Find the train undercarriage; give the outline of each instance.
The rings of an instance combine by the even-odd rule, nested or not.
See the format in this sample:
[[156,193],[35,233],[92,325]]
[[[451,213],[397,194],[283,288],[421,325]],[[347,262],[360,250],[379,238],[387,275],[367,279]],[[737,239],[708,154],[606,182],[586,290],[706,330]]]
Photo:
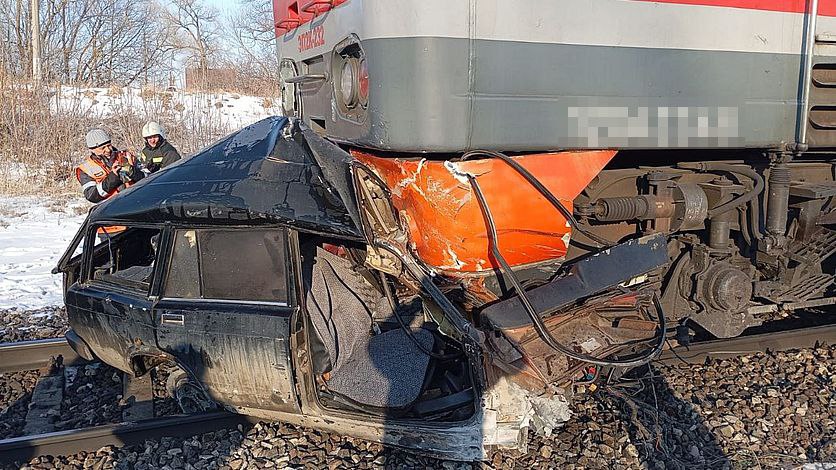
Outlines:
[[[403,369],[417,371],[407,379],[388,371],[418,398],[410,405],[383,403],[379,394],[357,392],[382,388],[380,378],[313,354],[313,369],[300,382],[317,384],[310,396],[332,411],[359,412],[363,423],[382,423],[387,431],[369,438],[449,456],[452,447],[474,451],[453,458],[482,458],[485,446],[523,447],[528,425],[547,432],[571,416],[569,401],[574,390],[617,379],[620,374],[655,360],[663,349],[705,339],[738,337],[834,303],[832,254],[836,251],[835,183],[831,151],[834,147],[834,11],[829,7],[685,2],[533,1],[524,8],[493,2],[346,0],[320,1],[274,0],[273,9],[284,115],[291,119],[282,135],[303,145],[327,190],[317,190],[317,207],[346,209],[353,235],[299,242],[309,250],[301,266],[326,264],[358,282],[319,294],[320,299],[362,298],[365,311],[340,327],[314,295],[315,309],[301,304],[302,330],[316,333],[294,344],[304,350],[334,349],[325,331],[343,331],[343,338],[359,338],[351,327],[372,318],[371,336],[349,341],[348,349],[395,351],[407,343],[415,354]],[[409,420],[421,436],[401,434]],[[366,359],[386,370],[386,360]]]
[[[462,167],[463,161],[406,160],[394,163],[362,153],[360,159],[380,174],[401,221],[413,229],[402,251],[416,253],[434,265],[436,283],[469,311],[472,322],[491,332],[485,340],[493,345],[492,365],[531,388],[543,390],[588,377],[589,365],[624,368],[648,362],[663,347],[664,336],[685,345],[694,337],[732,338],[766,322],[785,318],[791,311],[833,305],[833,267],[829,259],[836,249],[832,195],[836,195],[832,164],[826,155],[793,159],[787,154],[739,153],[726,160],[700,161],[716,153],[639,152],[574,152],[579,158],[607,165],[575,195],[554,176],[565,173],[582,178],[597,164],[575,167],[571,152],[551,156],[552,165],[540,165],[540,154],[509,156],[495,152],[474,152],[465,156],[489,160],[491,167]],[[384,239],[398,224],[394,220],[373,224]],[[672,161],[684,158],[676,165],[651,165],[655,161]],[[433,236],[422,244],[420,237],[428,232]],[[467,244],[476,238],[478,249]],[[455,229],[443,226],[453,220]]]
[[[834,304],[832,255],[836,251],[834,149],[834,12],[813,3],[804,9],[677,2],[534,2],[527,8],[507,8],[498,2],[429,2],[335,1],[320,9],[318,2],[274,1],[274,13],[284,112],[349,153],[364,239],[354,264],[371,278],[386,277],[377,289],[391,285],[397,301],[423,296],[426,318],[463,350],[480,350],[487,390],[501,377],[539,397],[561,396],[575,384],[592,382],[654,360],[664,347],[707,338],[732,338],[804,311]],[[413,21],[401,23],[405,10]]]

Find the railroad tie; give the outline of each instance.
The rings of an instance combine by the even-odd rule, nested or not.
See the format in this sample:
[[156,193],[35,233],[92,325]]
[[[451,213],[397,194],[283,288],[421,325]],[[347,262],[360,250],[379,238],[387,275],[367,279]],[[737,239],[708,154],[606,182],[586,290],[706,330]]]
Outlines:
[[150,373],[140,377],[134,377],[129,374],[123,373],[122,378],[123,391],[122,395],[123,397],[122,402],[128,405],[123,409],[122,416],[123,421],[130,422],[154,417],[153,390],[153,386]]
[[53,357],[49,364],[40,370],[40,376],[32,393],[28,412],[25,419],[24,434],[29,435],[51,432],[55,431],[55,423],[59,419],[64,392],[64,378],[60,355],[57,359]]

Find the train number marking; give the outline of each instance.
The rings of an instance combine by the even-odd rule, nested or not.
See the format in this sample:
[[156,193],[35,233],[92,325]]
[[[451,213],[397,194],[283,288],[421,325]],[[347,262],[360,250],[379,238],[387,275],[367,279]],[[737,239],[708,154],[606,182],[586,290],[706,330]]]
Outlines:
[[325,45],[324,29],[323,25],[319,25],[308,31],[300,34],[298,38],[298,47],[300,53],[313,48]]

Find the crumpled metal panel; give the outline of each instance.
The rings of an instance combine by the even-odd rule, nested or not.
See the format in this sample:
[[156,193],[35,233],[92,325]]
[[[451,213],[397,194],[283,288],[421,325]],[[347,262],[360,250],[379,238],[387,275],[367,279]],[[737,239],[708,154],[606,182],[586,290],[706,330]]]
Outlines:
[[[527,294],[534,309],[543,317],[553,314],[579,300],[604,291],[668,264],[667,243],[665,234],[655,234],[627,241],[585,258],[572,265],[568,273],[555,279],[551,282],[532,289]],[[520,298],[516,296],[488,306],[481,313],[484,320],[499,329],[518,328],[532,323]]]
[[270,117],[237,131],[198,153],[146,178],[123,193],[100,204],[91,211],[90,223],[119,220],[129,222],[210,222],[214,224],[282,222],[298,229],[330,234],[352,239],[362,239],[355,201],[343,199],[352,187],[349,170],[350,156],[335,145],[310,132],[306,132],[294,122],[282,117]]
[[[496,159],[471,160],[460,162],[384,157],[353,150],[354,157],[377,173],[391,191],[392,203],[408,226],[411,241],[422,261],[443,271],[454,272],[480,272],[494,270],[499,266],[490,254],[485,219],[470,185],[462,175],[471,174],[476,176],[496,221],[500,250],[510,265],[517,266],[565,256],[571,231],[565,219],[519,174],[505,163]],[[615,151],[594,151],[542,153],[513,157],[536,177],[571,210],[573,200],[614,155]]]

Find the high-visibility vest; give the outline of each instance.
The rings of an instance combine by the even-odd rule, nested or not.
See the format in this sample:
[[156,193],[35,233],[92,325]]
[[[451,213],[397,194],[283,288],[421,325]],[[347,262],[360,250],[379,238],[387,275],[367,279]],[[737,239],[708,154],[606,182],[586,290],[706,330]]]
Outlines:
[[[77,166],[75,172],[77,180],[81,185],[81,174],[84,173],[94,180],[96,184],[103,182],[111,172],[111,169],[106,167],[101,161],[90,156],[88,156],[81,164]],[[109,192],[104,198],[109,198],[118,191],[118,188]]]
[[[88,156],[76,169],[76,178],[81,184],[81,172],[85,173],[98,184],[105,180],[112,170],[104,165],[100,160],[92,158],[92,156]],[[126,226],[108,226],[106,227],[100,227],[97,231],[98,234],[116,234],[126,230]],[[128,182],[111,191],[106,195],[105,199],[109,198],[121,190],[120,188],[128,188],[132,183]]]

